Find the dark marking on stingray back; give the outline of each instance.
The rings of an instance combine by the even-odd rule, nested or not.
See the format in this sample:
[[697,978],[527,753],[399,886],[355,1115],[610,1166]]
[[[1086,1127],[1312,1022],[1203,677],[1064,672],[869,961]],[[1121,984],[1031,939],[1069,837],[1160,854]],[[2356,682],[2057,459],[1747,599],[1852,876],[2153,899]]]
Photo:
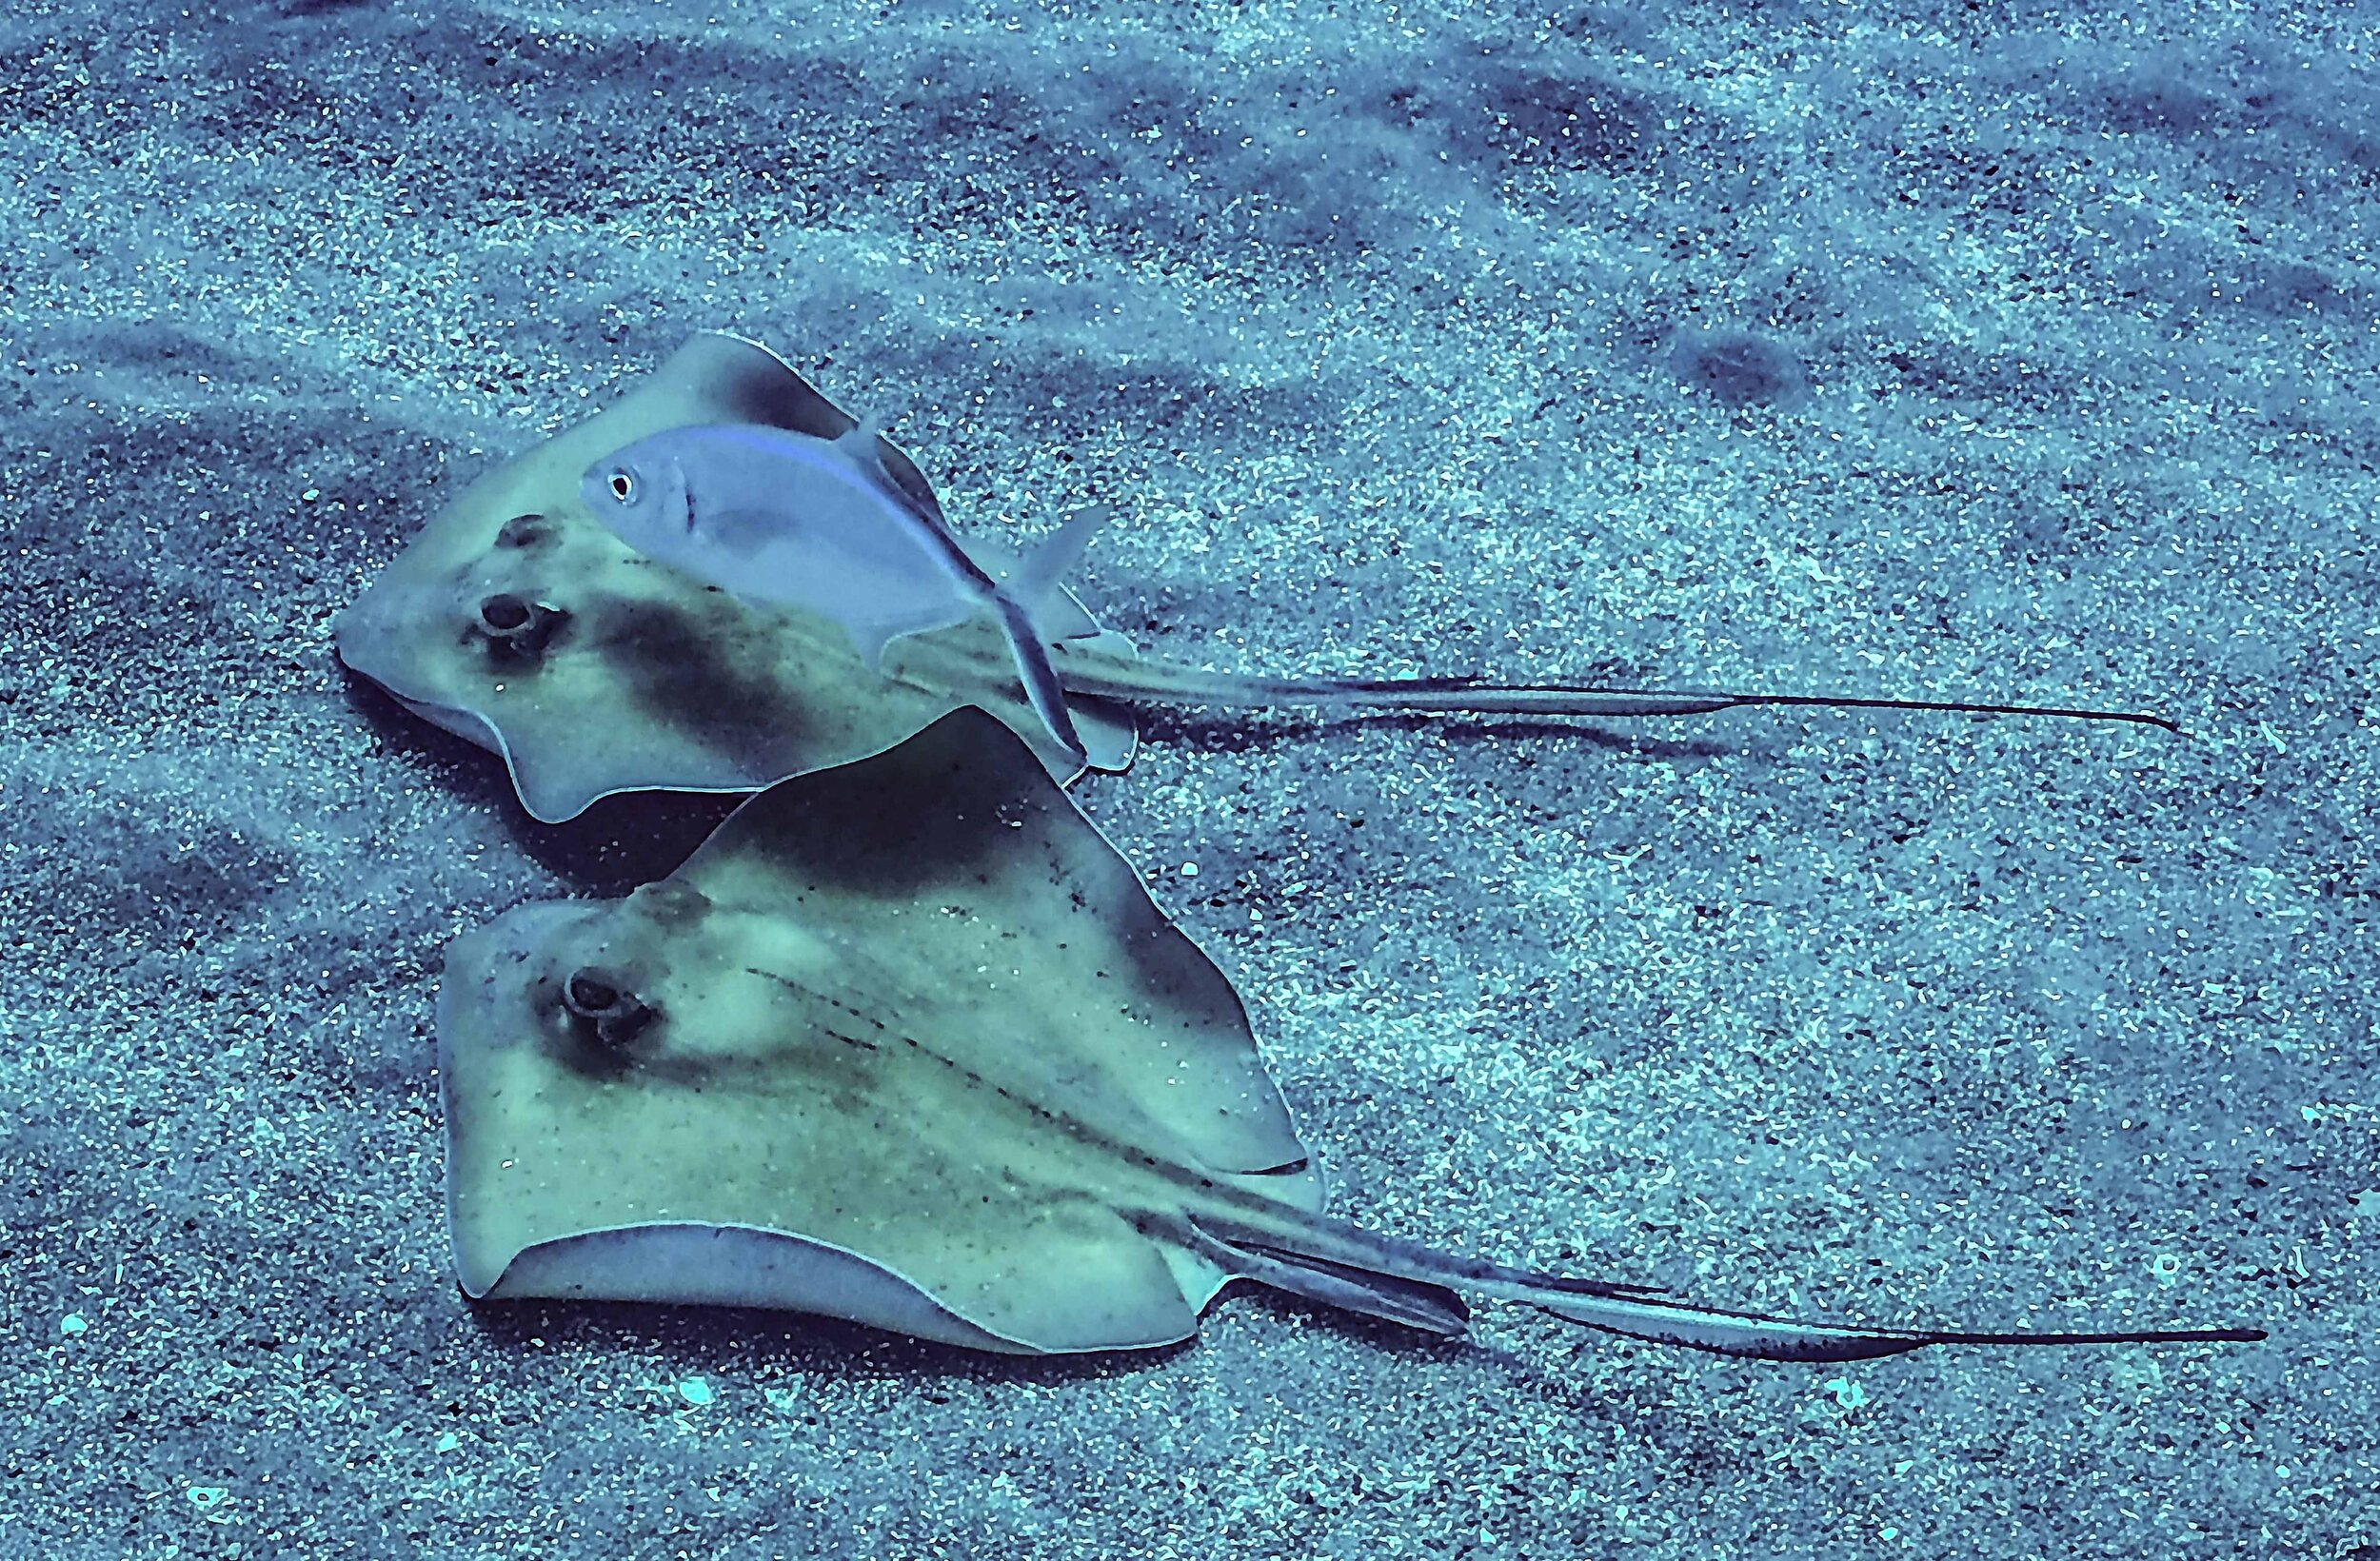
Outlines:
[[[649,603],[622,601],[610,603],[587,624],[588,647],[621,669],[640,714],[714,751],[737,757],[779,749],[804,737],[800,711],[772,678],[758,674],[721,645],[720,637],[684,609]],[[603,719],[603,712],[589,712],[590,719]]]
[[901,757],[898,750],[862,766],[846,766],[804,777],[799,802],[752,817],[753,845],[812,881],[887,897],[917,896],[931,885],[990,881],[1005,834],[985,831],[981,822],[988,815],[1021,821],[1042,806],[1037,800],[1008,797],[965,761],[944,765],[939,774],[891,777],[883,769]]

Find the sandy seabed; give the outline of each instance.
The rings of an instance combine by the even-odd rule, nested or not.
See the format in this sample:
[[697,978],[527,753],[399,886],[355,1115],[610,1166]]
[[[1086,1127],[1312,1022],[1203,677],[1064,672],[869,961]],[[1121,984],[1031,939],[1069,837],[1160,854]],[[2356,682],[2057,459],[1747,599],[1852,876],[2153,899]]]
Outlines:
[[[1418,8],[330,4],[174,10],[16,4],[0,24],[0,1554],[1186,1558],[2376,1555],[2373,1251],[2380,1238],[2380,1092],[2372,1057],[2375,230],[2375,34],[2348,9],[1709,7]],[[1807,711],[1576,727],[1153,717],[1140,764],[1080,796],[1239,985],[1342,1215],[1461,1252],[1668,1286],[1708,1302],[1893,1324],[2270,1327],[2269,1343],[2219,1349],[1940,1353],[1823,1371],[1662,1353],[1494,1307],[1460,1346],[1242,1294],[1180,1350],[1075,1361],[994,1360],[785,1315],[462,1301],[446,1254],[430,1013],[445,944],[525,899],[623,891],[692,847],[717,804],[627,799],[556,829],[526,822],[493,759],[419,723],[338,669],[327,624],[465,480],[598,405],[703,326],[762,338],[917,453],[962,532],[1032,536],[1082,502],[1116,504],[1078,587],[1156,655],[1245,671],[1484,674],[2148,707],[2186,731]]]

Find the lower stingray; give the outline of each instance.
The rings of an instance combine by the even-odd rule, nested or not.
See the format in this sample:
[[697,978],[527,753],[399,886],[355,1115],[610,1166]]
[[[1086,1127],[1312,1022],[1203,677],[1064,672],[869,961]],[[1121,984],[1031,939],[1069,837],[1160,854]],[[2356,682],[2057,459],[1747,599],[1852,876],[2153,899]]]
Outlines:
[[[1229,707],[1567,717],[1684,716],[1750,705],[1821,705],[2082,717],[2168,725],[2158,718],[2076,709],[1820,696],[1499,685],[1470,678],[1364,680],[1247,677],[1142,662],[1123,636],[1103,631],[1075,598],[1060,590],[1034,615],[1081,749],[1056,738],[1021,683],[1009,635],[985,619],[901,639],[872,666],[833,616],[782,604],[758,606],[638,554],[593,518],[579,488],[589,464],[654,434],[705,425],[751,425],[835,442],[858,425],[776,356],[742,338],[706,333],[696,337],[619,403],[486,474],[456,498],[333,626],[341,660],[426,719],[505,756],[525,806],[543,822],[571,819],[601,797],[641,789],[740,793],[882,752],[962,705],[988,709],[1032,744],[1054,775],[1125,768],[1136,750],[1132,706],[1146,702]],[[945,524],[935,494],[914,462],[880,436],[876,450],[894,491],[936,528]],[[1012,579],[1018,561],[996,543],[962,538],[963,553],[991,581]]]
[[618,902],[532,904],[456,942],[438,1003],[454,1261],[467,1294],[746,1304],[799,1309],[986,1350],[1041,1354],[1153,1346],[1190,1337],[1206,1304],[1235,1277],[1446,1335],[1466,1327],[1465,1294],[1524,1303],[1610,1333],[1737,1355],[1854,1360],[1936,1345],[2205,1342],[2261,1338],[2251,1330],[2038,1334],[1840,1327],[1697,1307],[1624,1284],[1529,1273],[1379,1236],[1320,1214],[1320,1188],[1228,980],[1154,904],[1134,871],[992,717],[965,710],[867,762],[779,784],[744,805],[674,875]]

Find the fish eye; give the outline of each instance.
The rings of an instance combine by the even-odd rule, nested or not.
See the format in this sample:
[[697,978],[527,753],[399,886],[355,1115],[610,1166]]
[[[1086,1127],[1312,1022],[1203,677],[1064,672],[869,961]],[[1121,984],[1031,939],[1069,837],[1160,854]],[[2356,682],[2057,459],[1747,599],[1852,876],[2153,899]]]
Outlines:
[[627,504],[633,500],[636,490],[636,484],[632,474],[625,469],[616,468],[609,474],[608,486],[615,499],[622,504]]

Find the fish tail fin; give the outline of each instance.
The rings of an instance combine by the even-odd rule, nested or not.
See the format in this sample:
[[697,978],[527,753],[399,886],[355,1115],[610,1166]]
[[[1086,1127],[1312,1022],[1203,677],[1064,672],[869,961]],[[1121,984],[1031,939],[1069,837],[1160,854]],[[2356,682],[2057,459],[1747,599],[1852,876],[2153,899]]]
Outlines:
[[1048,638],[1040,628],[1039,619],[1093,535],[1111,511],[1104,505],[1094,505],[1076,511],[1053,535],[1026,553],[997,589],[995,600],[1011,642],[1022,686],[1029,702],[1078,769],[1089,767],[1089,757],[1067,706],[1063,687],[1047,652]]
[[1807,1362],[1852,1361],[1892,1355],[1940,1345],[2034,1346],[2253,1342],[2266,1336],[2263,1330],[2239,1328],[2061,1333],[1866,1328],[1801,1321],[1696,1305],[1644,1288],[1531,1272],[1446,1254],[1314,1216],[1259,1222],[1201,1214],[1196,1221],[1202,1235],[1252,1259],[1265,1260],[1296,1272],[1283,1287],[1324,1299],[1312,1275],[1347,1282],[1388,1276],[1407,1287],[1429,1287],[1524,1304],[1599,1331],[1661,1344],[1743,1357]]
[[1003,590],[994,598],[1027,701],[1053,737],[1063,746],[1068,760],[1078,772],[1089,766],[1088,752],[1073,721],[1061,681],[1049,658],[1048,649],[1026,603]]

